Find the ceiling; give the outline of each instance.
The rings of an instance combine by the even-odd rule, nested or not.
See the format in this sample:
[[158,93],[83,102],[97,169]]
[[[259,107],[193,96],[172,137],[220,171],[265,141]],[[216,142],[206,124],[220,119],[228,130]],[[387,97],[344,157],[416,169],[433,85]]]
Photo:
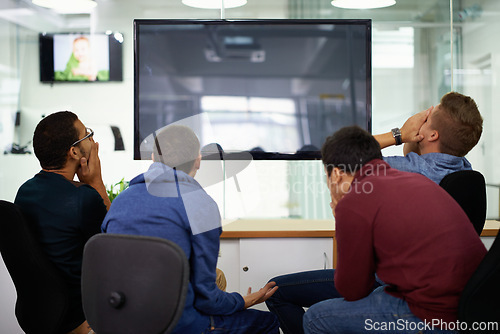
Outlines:
[[[96,0],[98,5],[92,14],[66,15],[58,14],[50,10],[33,5],[30,0],[0,0],[0,20],[6,20],[35,31],[52,31],[91,30],[97,16],[101,20],[123,21],[129,24],[133,18],[175,18],[220,19],[222,13],[218,10],[210,10],[196,9],[183,5],[180,0]],[[420,23],[445,22],[449,20],[449,0],[397,0],[397,4],[387,8],[371,10],[346,10],[333,7],[328,0],[249,0],[247,5],[239,8],[229,9],[224,12],[226,19],[259,18],[320,18],[324,19],[333,18],[371,18],[375,22],[385,23],[396,22],[409,24]]]

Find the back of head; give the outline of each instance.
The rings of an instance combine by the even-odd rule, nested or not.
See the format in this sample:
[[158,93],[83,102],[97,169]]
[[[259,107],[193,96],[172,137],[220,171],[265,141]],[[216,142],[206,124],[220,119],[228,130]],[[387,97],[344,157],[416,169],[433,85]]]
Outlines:
[[175,168],[188,174],[192,169],[196,160],[199,156],[200,152],[200,144],[196,135],[189,127],[181,125],[169,125],[156,133],[155,142],[153,152],[155,161],[161,162],[170,167]]
[[441,100],[439,108],[432,117],[432,125],[439,135],[440,152],[461,157],[466,155],[478,142],[482,133],[483,120],[474,99],[456,92],[451,92],[444,95]]
[[381,149],[379,144],[371,134],[357,126],[349,126],[339,130],[327,138],[321,150],[323,163],[329,176],[334,166],[348,173],[354,173],[368,162],[374,159],[382,159]]
[[67,153],[73,143],[79,139],[78,132],[74,125],[78,117],[73,113],[69,111],[60,111],[52,114],[42,119],[36,127],[33,138],[33,144],[34,152],[39,161],[42,168],[49,170],[61,169],[65,166],[67,158]]

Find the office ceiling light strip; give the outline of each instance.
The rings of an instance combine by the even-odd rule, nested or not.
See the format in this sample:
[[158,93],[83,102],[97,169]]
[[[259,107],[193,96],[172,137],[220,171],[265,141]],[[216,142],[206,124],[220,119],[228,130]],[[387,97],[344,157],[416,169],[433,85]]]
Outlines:
[[394,5],[397,2],[394,0],[334,0],[330,3],[336,7],[346,9],[371,9],[387,7]]
[[246,4],[248,0],[222,0],[224,1],[218,0],[182,0],[182,3],[185,5],[196,8],[209,9],[221,9],[223,2],[223,7],[227,9],[230,8],[234,8],[242,6]]
[[73,14],[90,13],[97,5],[96,1],[90,0],[32,0],[32,3],[39,6],[51,9],[58,13],[63,14]]

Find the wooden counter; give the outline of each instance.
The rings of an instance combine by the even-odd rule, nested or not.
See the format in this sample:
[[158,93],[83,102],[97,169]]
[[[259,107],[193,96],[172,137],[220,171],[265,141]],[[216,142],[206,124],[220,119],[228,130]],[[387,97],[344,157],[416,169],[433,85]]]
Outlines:
[[500,228],[500,221],[494,220],[486,220],[485,225],[481,234],[482,237],[493,237],[497,236],[498,232]]
[[235,221],[223,222],[223,230],[221,238],[260,238],[313,237],[329,237],[333,238],[335,235],[335,227],[334,220],[314,220],[292,219],[240,219]]
[[[292,237],[335,237],[335,225],[333,219],[327,220],[280,219],[240,219],[233,221],[223,222],[223,230],[221,238],[241,238]],[[492,220],[487,220],[481,235],[483,237],[492,237],[496,236],[500,228],[500,221]]]

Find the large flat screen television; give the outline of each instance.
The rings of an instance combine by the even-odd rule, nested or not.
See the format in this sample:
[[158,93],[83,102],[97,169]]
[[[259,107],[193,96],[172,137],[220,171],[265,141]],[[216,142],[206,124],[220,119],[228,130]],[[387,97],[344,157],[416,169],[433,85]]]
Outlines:
[[39,40],[40,74],[40,81],[46,83],[71,82],[99,82],[122,81],[122,51],[123,35],[120,33],[95,33],[91,34],[79,33],[39,33]]
[[321,147],[327,136],[344,126],[357,125],[371,132],[371,20],[219,20],[215,21],[195,20],[158,20],[136,19],[134,23],[134,79],[135,83],[134,120],[134,159],[149,159],[152,146],[152,134],[164,126],[189,120],[190,125],[199,137],[202,145],[217,143],[226,152],[249,152],[254,159],[302,160],[319,159]]

